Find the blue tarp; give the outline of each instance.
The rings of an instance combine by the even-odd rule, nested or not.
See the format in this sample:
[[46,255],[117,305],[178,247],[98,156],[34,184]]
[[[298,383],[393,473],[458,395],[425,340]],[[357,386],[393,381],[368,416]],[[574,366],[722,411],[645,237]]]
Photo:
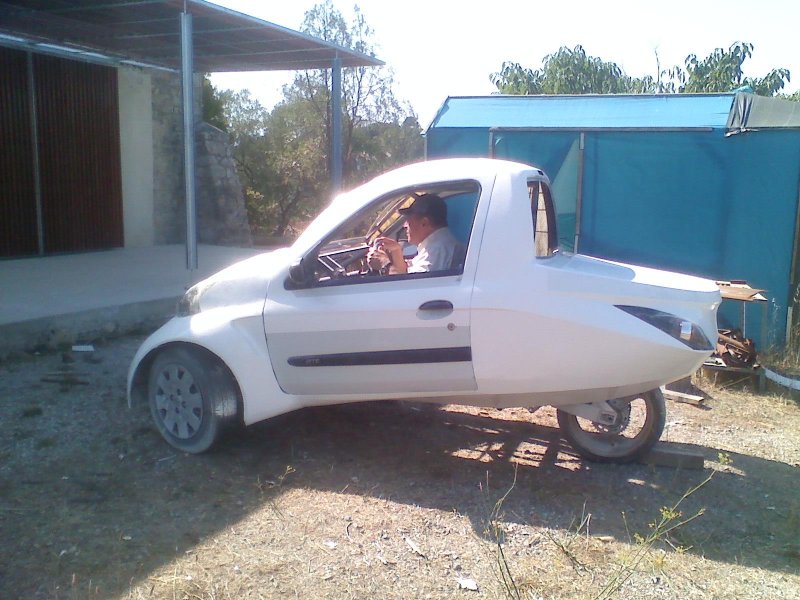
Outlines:
[[[571,251],[577,242],[580,253],[685,272],[715,279],[741,279],[767,291],[768,307],[753,306],[747,310],[747,332],[761,347],[784,342],[788,306],[792,306],[796,276],[792,273],[800,187],[800,104],[743,94],[651,96],[498,96],[448,99],[427,132],[427,158],[450,156],[495,156],[540,165],[551,178],[558,215],[560,244]],[[723,309],[720,319],[736,326],[742,320],[740,303]]]

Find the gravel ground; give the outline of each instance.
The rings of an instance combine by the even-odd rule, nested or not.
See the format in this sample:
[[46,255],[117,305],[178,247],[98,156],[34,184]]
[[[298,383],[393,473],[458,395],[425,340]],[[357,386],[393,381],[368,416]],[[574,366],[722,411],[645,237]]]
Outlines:
[[[704,455],[704,470],[684,470],[638,464],[622,466],[592,464],[579,460],[559,438],[552,411],[487,410],[394,403],[378,403],[304,410],[257,425],[225,441],[217,451],[197,457],[175,452],[156,435],[145,406],[128,410],[125,397],[126,368],[142,337],[125,337],[105,343],[90,353],[71,352],[19,357],[0,364],[0,598],[530,598],[800,598],[800,409],[795,401],[774,394],[756,395],[713,387],[704,408],[668,402],[666,443]],[[690,519],[684,526],[660,535],[654,527],[664,518],[668,526]]]

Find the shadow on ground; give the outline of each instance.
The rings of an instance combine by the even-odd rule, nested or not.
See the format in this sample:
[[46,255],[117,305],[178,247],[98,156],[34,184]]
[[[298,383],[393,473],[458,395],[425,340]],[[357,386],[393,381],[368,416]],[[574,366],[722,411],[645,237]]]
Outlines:
[[[492,504],[514,485],[502,506],[503,520],[557,529],[572,529],[583,512],[592,512],[592,533],[628,540],[635,531],[644,532],[663,506],[670,505],[709,473],[639,465],[598,465],[581,461],[564,445],[554,427],[503,418],[447,411],[433,406],[393,402],[307,409],[259,424],[224,442],[217,451],[198,457],[173,452],[153,431],[145,409],[137,409],[134,420],[117,397],[98,418],[119,419],[116,435],[97,435],[90,425],[64,433],[85,438],[69,452],[50,452],[46,461],[20,467],[13,475],[0,478],[2,541],[5,557],[0,572],[0,597],[55,597],[71,577],[98,579],[105,596],[124,595],[131,586],[201,541],[229,527],[289,489],[313,489],[378,498],[445,511],[455,511],[469,518],[476,534],[483,536]],[[708,558],[778,571],[797,571],[797,468],[743,455],[731,455],[732,464],[684,502],[684,515],[708,506],[707,512],[677,541]],[[717,460],[717,450],[695,446],[709,460]],[[287,465],[294,471],[285,477]]]

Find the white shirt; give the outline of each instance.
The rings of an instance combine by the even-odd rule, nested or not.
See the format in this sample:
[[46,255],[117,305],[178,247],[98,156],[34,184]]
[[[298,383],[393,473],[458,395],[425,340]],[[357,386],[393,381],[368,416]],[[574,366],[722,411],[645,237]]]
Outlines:
[[408,273],[416,273],[451,269],[454,255],[463,247],[446,226],[434,231],[417,245],[417,255],[408,263]]

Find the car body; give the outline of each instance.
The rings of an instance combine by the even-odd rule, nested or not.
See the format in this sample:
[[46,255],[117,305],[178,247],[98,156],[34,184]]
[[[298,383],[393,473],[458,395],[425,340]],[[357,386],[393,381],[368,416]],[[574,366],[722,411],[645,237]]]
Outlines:
[[[663,402],[658,387],[693,372],[713,350],[720,293],[714,281],[558,251],[556,221],[547,175],[534,166],[492,159],[444,159],[398,168],[334,199],[290,247],[258,255],[223,270],[191,288],[179,304],[179,314],[143,342],[131,365],[128,388],[131,401],[148,398],[157,425],[169,443],[193,453],[207,449],[229,422],[249,424],[307,406],[389,399],[409,399],[497,407],[556,405],[563,425],[584,419],[596,428],[585,439],[584,447],[601,437],[611,450],[585,448],[568,433],[567,438],[584,455],[601,460],[633,460],[659,439],[663,422]],[[377,237],[402,238],[402,208],[427,193],[436,193],[447,202],[450,228],[467,250],[448,269],[432,272],[395,275],[369,273],[365,257]],[[632,419],[631,404],[644,398],[644,413],[655,419],[635,443],[616,444]]]

